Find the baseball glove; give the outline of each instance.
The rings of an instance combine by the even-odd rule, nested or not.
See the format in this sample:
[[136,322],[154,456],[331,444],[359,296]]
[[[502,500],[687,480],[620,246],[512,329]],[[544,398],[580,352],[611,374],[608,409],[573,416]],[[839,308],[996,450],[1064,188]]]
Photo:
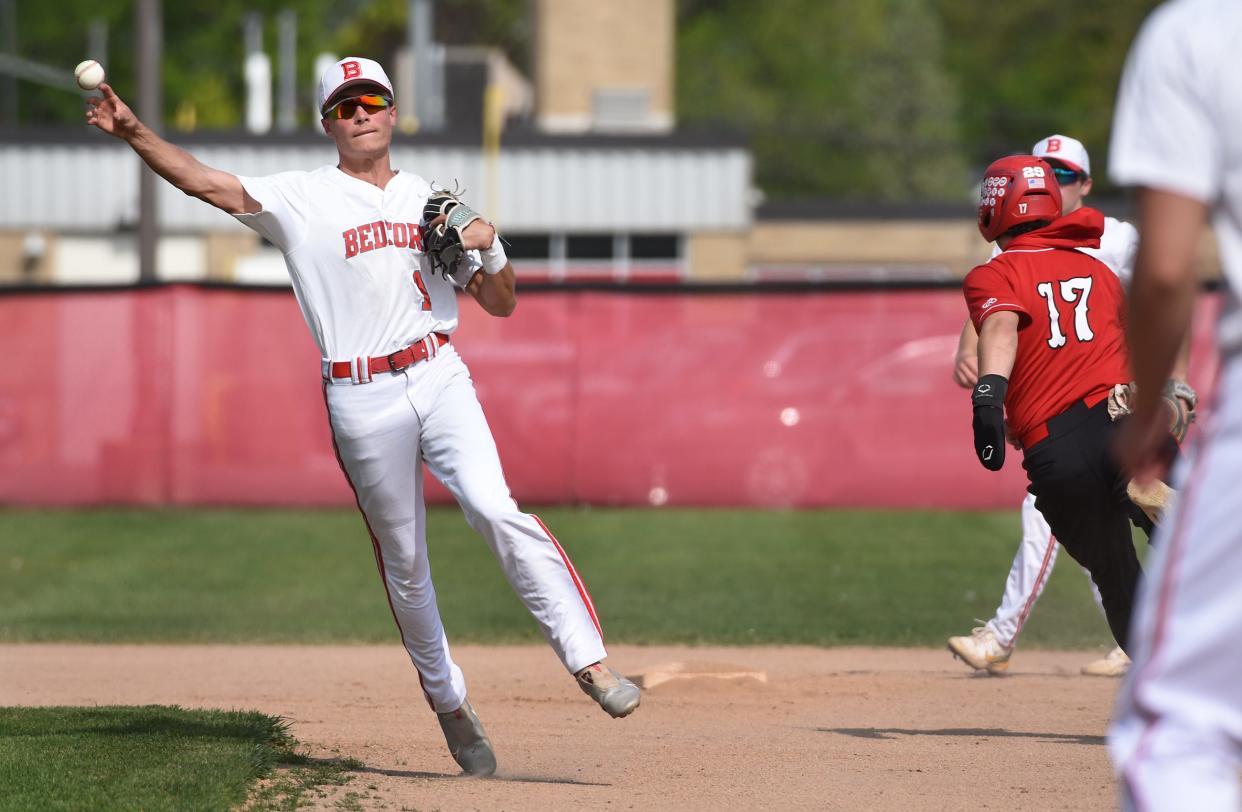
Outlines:
[[[461,191],[438,188],[433,183],[431,195],[425,203],[423,212],[424,238],[424,250],[430,261],[432,274],[438,272],[462,286],[470,279],[458,280],[458,272],[463,269],[463,259],[465,252],[462,236],[464,229],[475,220],[482,219],[481,215],[464,203],[460,197]],[[446,218],[433,228],[429,225],[442,215]]]
[[[1171,379],[1163,386],[1162,397],[1169,414],[1169,432],[1180,447],[1196,416],[1197,396],[1195,390],[1183,381]],[[1108,413],[1114,421],[1132,412],[1135,387],[1133,383],[1116,385],[1110,393],[1108,400]]]
[[1176,380],[1169,380],[1165,385],[1162,395],[1170,414],[1170,433],[1180,446],[1183,442],[1190,426],[1196,418],[1197,396],[1196,391],[1184,381]]

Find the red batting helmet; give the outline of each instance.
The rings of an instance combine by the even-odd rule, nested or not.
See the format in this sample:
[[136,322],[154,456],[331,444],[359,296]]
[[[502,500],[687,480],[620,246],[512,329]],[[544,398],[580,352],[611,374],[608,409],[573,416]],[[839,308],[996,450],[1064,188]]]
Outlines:
[[1059,186],[1049,165],[1042,160],[1030,155],[1020,155],[999,159],[988,167],[981,186],[978,219],[979,230],[987,241],[992,242],[1015,226],[1024,223],[1042,220],[1051,221],[1061,216],[1062,200]]

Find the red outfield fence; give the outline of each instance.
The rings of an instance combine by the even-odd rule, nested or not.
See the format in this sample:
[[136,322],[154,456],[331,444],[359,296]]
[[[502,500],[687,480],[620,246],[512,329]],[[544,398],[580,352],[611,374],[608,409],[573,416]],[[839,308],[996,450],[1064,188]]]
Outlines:
[[[951,382],[951,359],[966,310],[956,289],[867,291],[725,292],[540,291],[521,294],[514,317],[494,320],[464,301],[462,326],[454,340],[473,373],[516,497],[524,503],[589,503],[607,505],[1014,507],[1026,482],[1015,452],[999,476],[980,469],[971,452],[969,395]],[[174,504],[353,505],[353,499],[333,455],[319,379],[319,359],[290,292],[175,286],[125,291],[26,293],[0,296],[0,339],[5,351],[0,382],[0,504]],[[1211,323],[1217,299],[1205,296],[1197,319],[1191,382],[1203,389],[1212,374]],[[433,484],[429,497],[444,502],[448,494]]]

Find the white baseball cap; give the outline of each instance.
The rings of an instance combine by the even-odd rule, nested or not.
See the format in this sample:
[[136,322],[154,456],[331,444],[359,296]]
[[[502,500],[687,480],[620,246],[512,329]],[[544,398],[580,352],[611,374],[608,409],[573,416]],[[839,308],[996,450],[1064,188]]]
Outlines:
[[336,62],[325,71],[319,83],[317,93],[317,105],[322,114],[326,103],[341,90],[350,86],[364,84],[378,85],[386,89],[390,99],[393,95],[392,84],[384,70],[376,61],[359,57],[347,57]]
[[1090,177],[1090,163],[1087,151],[1081,142],[1076,139],[1063,135],[1055,134],[1047,137],[1036,143],[1032,150],[1032,154],[1037,157],[1053,160],[1067,167]]

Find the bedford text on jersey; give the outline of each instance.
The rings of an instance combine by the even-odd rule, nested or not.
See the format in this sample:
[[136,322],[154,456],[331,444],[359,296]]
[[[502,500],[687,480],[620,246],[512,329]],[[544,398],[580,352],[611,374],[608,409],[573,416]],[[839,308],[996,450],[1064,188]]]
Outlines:
[[346,259],[351,259],[359,254],[386,247],[403,248],[409,247],[420,254],[423,250],[421,226],[414,223],[375,221],[346,230],[342,233]]

